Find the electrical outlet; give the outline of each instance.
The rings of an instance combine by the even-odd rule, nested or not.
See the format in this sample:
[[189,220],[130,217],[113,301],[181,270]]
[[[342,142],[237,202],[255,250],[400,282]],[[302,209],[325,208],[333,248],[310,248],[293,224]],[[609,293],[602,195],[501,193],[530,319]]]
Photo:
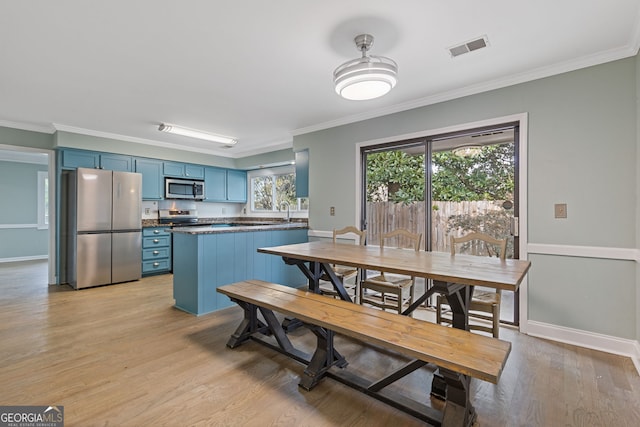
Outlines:
[[226,208],[223,207],[221,210],[221,212],[222,214],[226,214]]
[[150,208],[145,208],[145,214],[148,215],[150,214]]
[[335,207],[331,206],[333,207],[330,207],[330,216],[335,216]]
[[555,204],[554,206],[555,218],[567,218],[567,205],[565,204]]

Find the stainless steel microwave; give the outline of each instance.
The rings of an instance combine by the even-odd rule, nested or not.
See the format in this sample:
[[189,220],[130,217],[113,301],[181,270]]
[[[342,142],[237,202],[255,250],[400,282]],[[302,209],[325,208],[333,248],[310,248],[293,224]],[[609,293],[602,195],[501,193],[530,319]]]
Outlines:
[[204,200],[204,181],[202,180],[171,178],[165,178],[165,199],[177,199],[200,200]]

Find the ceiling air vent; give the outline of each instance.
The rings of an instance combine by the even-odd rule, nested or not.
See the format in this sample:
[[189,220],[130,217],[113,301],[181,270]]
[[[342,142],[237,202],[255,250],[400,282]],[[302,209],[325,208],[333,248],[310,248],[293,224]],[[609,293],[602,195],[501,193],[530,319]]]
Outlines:
[[489,43],[488,42],[487,36],[483,36],[476,39],[471,40],[459,45],[454,46],[449,48],[448,49],[452,57],[456,57],[461,55],[467,53],[480,49],[487,47]]

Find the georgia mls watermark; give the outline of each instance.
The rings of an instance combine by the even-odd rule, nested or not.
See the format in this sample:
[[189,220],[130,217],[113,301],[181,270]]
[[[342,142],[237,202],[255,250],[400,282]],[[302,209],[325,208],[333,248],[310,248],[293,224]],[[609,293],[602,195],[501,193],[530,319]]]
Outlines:
[[64,427],[64,406],[0,406],[0,427]]

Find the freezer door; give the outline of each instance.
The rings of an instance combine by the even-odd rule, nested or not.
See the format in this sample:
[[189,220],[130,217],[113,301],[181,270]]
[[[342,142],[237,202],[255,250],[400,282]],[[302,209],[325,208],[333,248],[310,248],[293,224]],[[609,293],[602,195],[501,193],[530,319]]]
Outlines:
[[96,169],[78,168],[77,173],[77,231],[106,231],[111,230],[112,200],[112,172],[110,171]]
[[107,284],[111,284],[111,233],[101,233],[97,234],[81,234],[77,235],[77,239],[76,284],[71,284],[77,289]]
[[141,279],[142,257],[141,245],[142,243],[142,232],[114,232],[112,235],[112,282],[116,283]]
[[118,172],[113,172],[113,185],[112,230],[137,230],[141,229],[141,219],[142,215],[141,204],[141,197],[142,175],[138,173]]

